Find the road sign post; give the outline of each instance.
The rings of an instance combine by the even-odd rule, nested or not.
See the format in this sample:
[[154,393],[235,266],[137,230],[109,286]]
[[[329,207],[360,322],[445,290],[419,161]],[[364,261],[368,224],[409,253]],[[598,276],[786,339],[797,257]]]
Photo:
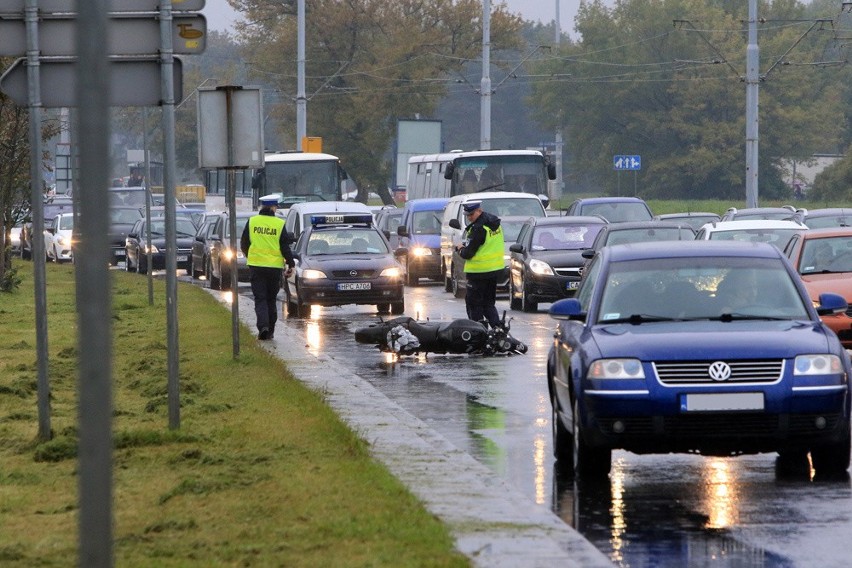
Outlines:
[[613,168],[618,172],[617,176],[617,194],[620,195],[620,177],[621,171],[633,171],[634,185],[634,190],[633,195],[637,196],[637,173],[641,168],[641,155],[613,155]]

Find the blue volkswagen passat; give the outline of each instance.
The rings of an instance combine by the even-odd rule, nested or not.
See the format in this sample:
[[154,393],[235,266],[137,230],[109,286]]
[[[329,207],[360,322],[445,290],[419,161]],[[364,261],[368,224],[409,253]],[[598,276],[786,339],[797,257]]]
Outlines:
[[844,475],[850,464],[850,359],[834,332],[822,323],[818,315],[846,311],[847,303],[840,295],[824,293],[815,308],[794,270],[776,247],[765,243],[674,241],[620,245],[602,248],[593,259],[575,297],[554,303],[549,314],[560,323],[547,361],[555,456],[585,479],[604,478],[610,470],[612,449],[623,449],[637,453],[685,452],[721,456],[777,451],[776,469],[780,475],[809,472],[808,453],[818,476]]

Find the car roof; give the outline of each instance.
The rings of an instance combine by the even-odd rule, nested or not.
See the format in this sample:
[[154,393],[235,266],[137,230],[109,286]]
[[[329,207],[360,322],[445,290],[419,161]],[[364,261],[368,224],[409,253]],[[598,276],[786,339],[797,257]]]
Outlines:
[[628,197],[599,197],[579,198],[575,200],[575,203],[587,204],[610,203],[645,203],[645,201],[638,197]]
[[360,202],[340,201],[312,201],[310,202],[301,202],[295,203],[288,209],[303,213],[324,213],[341,211],[344,212],[359,212],[372,213],[368,206]]
[[692,228],[688,223],[680,223],[675,221],[655,220],[649,220],[647,221],[633,221],[613,223],[607,223],[606,231],[607,230],[611,232],[644,228]]
[[600,224],[602,225],[609,224],[604,218],[596,216],[554,216],[550,217],[530,217],[535,226],[554,226],[577,225]]
[[507,198],[513,198],[534,199],[541,201],[537,195],[520,192],[494,191],[490,191],[486,192],[481,192],[459,195],[450,198],[450,201],[457,201],[466,202],[472,200],[481,200]]
[[852,216],[852,208],[846,208],[838,207],[836,208],[823,208],[807,210],[808,209],[802,210],[806,218],[809,217],[832,216]]
[[762,242],[721,241],[689,240],[687,241],[654,241],[614,245],[602,248],[600,254],[608,256],[609,260],[614,262],[655,258],[678,257],[716,257],[723,256],[753,258],[781,258],[782,254],[778,248],[771,244]]
[[413,211],[436,210],[443,210],[449,202],[451,198],[424,198],[407,201],[404,207]]
[[675,218],[694,217],[711,216],[719,218],[721,217],[719,214],[710,212],[683,212],[679,213],[675,213],[661,214],[655,216],[655,219],[660,220],[666,220]]
[[837,237],[852,236],[852,227],[828,227],[824,228],[810,229],[803,233],[803,239],[813,239],[829,237]]
[[767,220],[763,219],[753,220],[742,220],[720,221],[706,224],[701,228],[710,231],[743,230],[758,229],[797,229],[807,230],[806,226],[795,221],[789,220]]

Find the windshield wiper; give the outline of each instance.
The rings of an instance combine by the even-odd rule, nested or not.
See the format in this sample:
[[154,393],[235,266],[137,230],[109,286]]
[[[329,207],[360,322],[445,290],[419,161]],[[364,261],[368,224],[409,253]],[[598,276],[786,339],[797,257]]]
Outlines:
[[505,185],[502,181],[501,183],[495,184],[484,188],[479,190],[480,191],[482,192],[491,190],[501,186]]
[[722,313],[717,319],[722,322],[737,321],[784,321],[789,320],[792,318],[766,315],[760,315],[737,313]]
[[633,314],[627,317],[612,319],[601,320],[597,323],[603,324],[628,323],[635,325],[652,322],[661,322],[680,321],[676,318],[644,314]]

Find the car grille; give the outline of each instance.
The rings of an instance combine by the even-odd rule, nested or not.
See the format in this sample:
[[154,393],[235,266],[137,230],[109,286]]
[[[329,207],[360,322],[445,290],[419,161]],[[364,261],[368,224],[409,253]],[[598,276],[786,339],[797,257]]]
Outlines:
[[[835,414],[817,415],[794,415],[739,412],[737,413],[705,413],[683,414],[673,416],[621,417],[600,418],[599,422],[602,432],[608,435],[628,435],[634,437],[646,437],[652,434],[663,434],[672,438],[697,438],[710,439],[714,438],[769,437],[785,431],[789,437],[810,436],[832,431],[838,426],[841,416]],[[620,422],[623,426],[623,434],[617,434],[613,428],[614,422]],[[819,417],[826,419],[826,425],[822,429],[815,426]]]
[[554,267],[555,273],[560,276],[570,276],[578,278],[581,276],[581,267]]
[[[719,384],[721,383],[712,379],[709,373],[709,367],[716,361],[694,361],[690,362],[657,362],[653,364],[659,380],[663,385],[708,384]],[[779,380],[782,376],[784,364],[783,360],[758,360],[756,361],[741,361],[725,362],[731,367],[731,376],[723,383],[771,383]]]
[[366,270],[340,270],[332,271],[332,276],[335,278],[341,278],[345,279],[350,278],[371,278],[375,276],[376,271],[372,269]]

